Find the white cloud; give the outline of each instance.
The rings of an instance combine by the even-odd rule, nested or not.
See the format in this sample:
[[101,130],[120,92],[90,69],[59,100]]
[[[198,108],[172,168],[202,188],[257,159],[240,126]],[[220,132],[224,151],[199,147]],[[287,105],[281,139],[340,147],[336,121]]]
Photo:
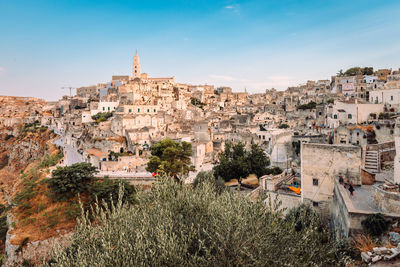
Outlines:
[[234,4],[232,5],[228,5],[223,8],[226,8],[224,9],[231,10],[231,12],[238,14],[240,14],[240,5],[238,4]]

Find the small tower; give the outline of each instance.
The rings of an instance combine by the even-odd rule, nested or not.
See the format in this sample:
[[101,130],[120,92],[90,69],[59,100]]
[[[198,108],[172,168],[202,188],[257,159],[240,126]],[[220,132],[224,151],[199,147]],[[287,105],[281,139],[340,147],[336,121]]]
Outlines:
[[141,66],[140,68],[140,59],[138,55],[138,54],[136,49],[136,52],[133,58],[133,73],[132,77],[135,78],[139,78],[140,76],[141,71],[140,70]]

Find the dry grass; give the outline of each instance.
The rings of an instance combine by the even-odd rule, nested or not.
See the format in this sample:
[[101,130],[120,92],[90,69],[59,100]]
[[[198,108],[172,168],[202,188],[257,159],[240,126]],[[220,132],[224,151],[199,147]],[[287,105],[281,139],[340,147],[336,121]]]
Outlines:
[[[49,189],[47,184],[44,180],[46,177],[46,172],[39,170],[39,177],[35,177],[31,172],[38,168],[41,160],[38,160],[28,166],[24,171],[26,175],[25,179],[19,178],[14,186],[16,194],[14,193],[13,198],[17,196],[18,193],[23,191],[25,186],[24,181],[35,181],[35,186],[34,191],[36,194],[30,199],[25,201],[25,203],[29,203],[29,208],[23,208],[19,206],[15,207],[12,212],[15,220],[15,226],[11,234],[16,235],[11,241],[12,244],[19,245],[24,239],[29,238],[30,243],[32,241],[44,240],[50,237],[58,235],[70,230],[75,226],[76,220],[67,217],[65,213],[73,208],[73,204],[77,202],[77,199],[73,199],[67,202],[57,202],[52,199],[49,194]],[[50,155],[58,153],[58,151],[53,144],[49,149],[49,153]]]
[[373,248],[378,246],[378,245],[369,235],[365,235],[361,234],[356,236],[353,238],[353,246],[358,249],[362,252],[372,251]]

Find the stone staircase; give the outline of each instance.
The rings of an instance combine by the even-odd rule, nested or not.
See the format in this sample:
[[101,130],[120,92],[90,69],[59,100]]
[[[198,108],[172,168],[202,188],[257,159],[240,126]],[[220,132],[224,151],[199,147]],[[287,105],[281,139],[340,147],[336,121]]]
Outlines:
[[366,151],[365,154],[364,168],[368,171],[372,173],[377,173],[380,171],[379,160],[379,152],[377,151],[369,150],[371,151]]

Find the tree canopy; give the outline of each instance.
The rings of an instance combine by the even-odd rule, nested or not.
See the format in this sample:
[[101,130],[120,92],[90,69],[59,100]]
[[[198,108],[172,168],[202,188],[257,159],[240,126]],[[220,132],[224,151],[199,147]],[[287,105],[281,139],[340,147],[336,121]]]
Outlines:
[[268,167],[270,163],[269,159],[261,147],[256,144],[251,144],[251,149],[247,151],[244,144],[239,142],[240,143],[235,144],[227,142],[225,146],[225,149],[218,157],[219,162],[213,169],[216,178],[220,177],[226,181],[228,181],[234,178],[238,179],[247,177],[250,174],[255,174],[260,177],[268,173]]
[[119,202],[111,209],[97,209],[93,217],[83,214],[69,244],[66,248],[57,245],[47,266],[129,266],[349,266],[351,261],[348,246],[337,243],[330,233],[328,227],[311,207],[301,206],[290,212],[288,217],[284,218],[281,211],[266,207],[262,199],[255,201],[224,189],[222,193],[215,192],[215,186],[205,182],[195,188],[167,179],[157,181],[150,192],[138,192],[135,203],[130,205]]
[[167,138],[162,140],[155,144],[151,148],[151,157],[147,165],[146,170],[150,172],[162,172],[171,177],[177,179],[179,175],[187,175],[190,171],[194,171],[194,167],[191,163],[192,147],[190,143],[184,141],[182,142],[178,142]]
[[317,102],[312,101],[310,102],[309,103],[298,106],[297,109],[302,110],[311,109],[315,109],[317,104],[315,103]]
[[354,67],[347,69],[343,74],[342,72],[342,76],[348,76],[365,75],[373,75],[374,73],[373,67],[363,67],[365,68],[359,67]]
[[52,172],[52,178],[48,179],[47,182],[51,191],[53,199],[62,201],[67,200],[81,193],[89,193],[89,205],[94,203],[96,199],[101,202],[104,201],[111,204],[111,200],[116,201],[118,197],[119,188],[121,185],[124,190],[124,197],[123,201],[133,202],[134,187],[129,184],[125,181],[117,180],[111,180],[107,177],[103,179],[95,178],[94,173],[98,172],[97,168],[89,163],[77,163],[70,166],[61,167],[57,167],[57,169]]
[[55,196],[60,200],[65,200],[85,191],[88,189],[88,183],[94,181],[95,178],[94,175],[97,171],[97,168],[93,166],[89,163],[77,163],[70,166],[62,167],[57,167],[52,173],[52,178],[48,180],[49,186]]

